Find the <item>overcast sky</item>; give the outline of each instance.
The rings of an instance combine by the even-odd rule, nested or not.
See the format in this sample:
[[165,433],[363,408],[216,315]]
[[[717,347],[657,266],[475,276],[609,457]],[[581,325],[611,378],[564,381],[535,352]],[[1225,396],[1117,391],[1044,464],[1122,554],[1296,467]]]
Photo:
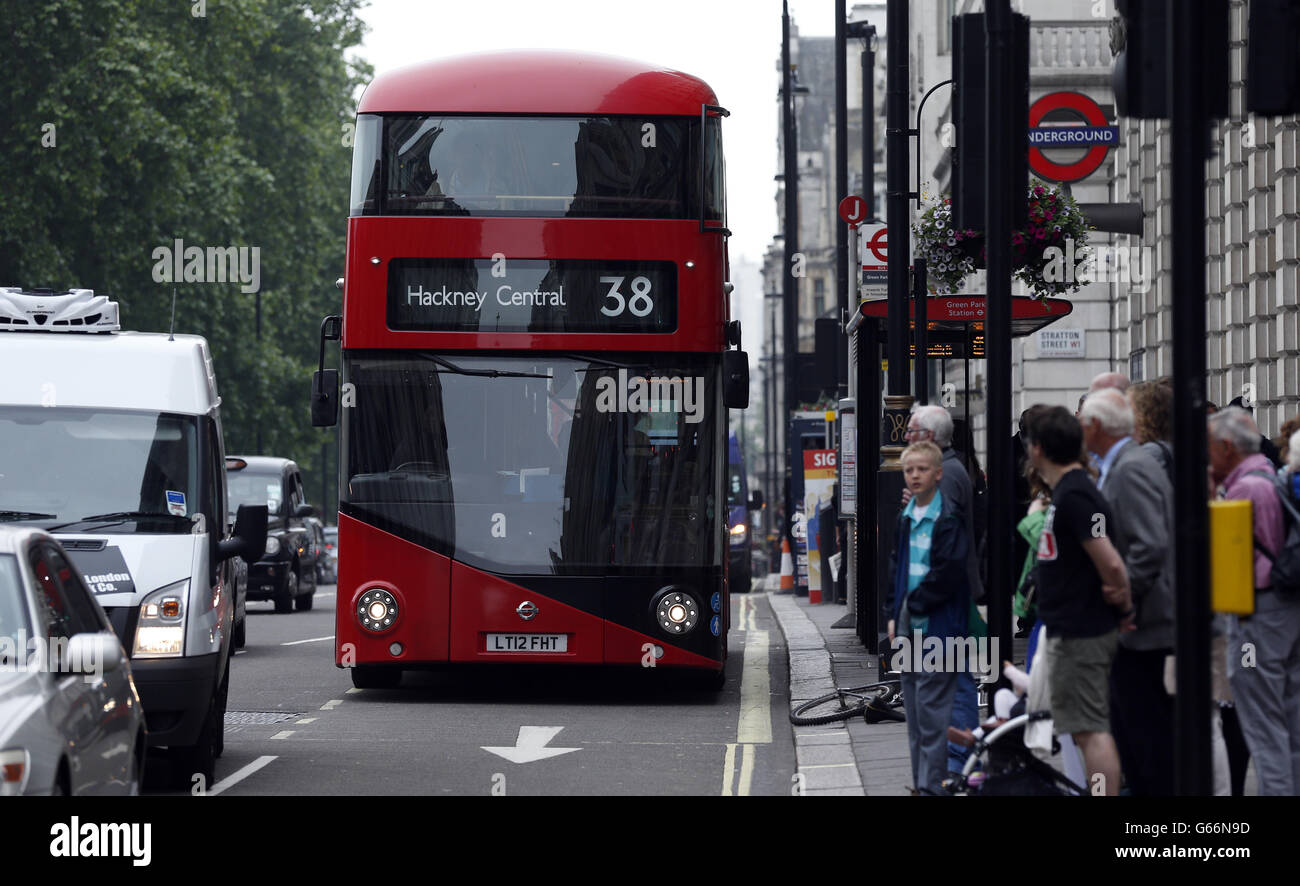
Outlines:
[[[519,0],[374,0],[362,16],[370,27],[360,54],[380,73],[415,62],[473,52],[528,48],[591,51],[643,60],[698,76],[709,84],[732,115],[724,124],[732,260],[759,261],[776,228],[775,195],[778,67],[781,39],[781,0]],[[790,0],[791,13],[804,36],[833,34],[835,0]]]

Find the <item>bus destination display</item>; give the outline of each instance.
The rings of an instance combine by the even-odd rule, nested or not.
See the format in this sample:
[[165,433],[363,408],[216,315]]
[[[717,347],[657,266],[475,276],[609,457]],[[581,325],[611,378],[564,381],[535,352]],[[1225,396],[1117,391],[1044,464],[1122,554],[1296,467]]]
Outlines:
[[677,326],[676,265],[669,261],[550,260],[499,258],[493,259],[397,259],[390,262],[388,275],[387,326],[395,330],[478,332],[510,332],[671,333]]

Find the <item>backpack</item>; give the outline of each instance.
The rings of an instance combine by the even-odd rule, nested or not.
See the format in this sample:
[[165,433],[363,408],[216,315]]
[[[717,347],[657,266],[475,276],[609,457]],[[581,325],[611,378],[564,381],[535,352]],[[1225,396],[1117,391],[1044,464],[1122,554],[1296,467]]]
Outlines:
[[1272,552],[1259,541],[1257,537],[1253,538],[1255,548],[1272,563],[1270,576],[1271,588],[1282,593],[1300,593],[1300,513],[1287,484],[1275,475],[1262,471],[1252,471],[1247,474],[1266,477],[1273,485],[1282,509],[1285,535],[1280,551]]

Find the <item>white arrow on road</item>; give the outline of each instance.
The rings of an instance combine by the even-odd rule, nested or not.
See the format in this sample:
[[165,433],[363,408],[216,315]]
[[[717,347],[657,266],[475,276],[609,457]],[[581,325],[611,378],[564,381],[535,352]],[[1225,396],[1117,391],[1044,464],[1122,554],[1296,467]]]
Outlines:
[[517,764],[528,763],[581,750],[581,748],[549,748],[545,746],[565,727],[520,726],[515,747],[494,747],[482,746],[483,750],[497,755]]

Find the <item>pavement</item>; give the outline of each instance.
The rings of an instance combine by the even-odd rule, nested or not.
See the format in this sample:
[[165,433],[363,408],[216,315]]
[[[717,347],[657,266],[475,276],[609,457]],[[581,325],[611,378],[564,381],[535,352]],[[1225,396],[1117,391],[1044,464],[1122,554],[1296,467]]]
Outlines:
[[[796,779],[802,781],[804,794],[816,796],[904,796],[912,794],[911,762],[905,722],[866,723],[862,717],[821,726],[793,726],[796,754]],[[780,575],[775,573],[755,581],[755,592],[765,593],[777,623],[786,640],[789,655],[791,708],[835,690],[868,684],[879,680],[876,657],[869,654],[851,627],[838,627],[836,623],[847,622],[848,605],[832,603],[810,604],[808,597],[779,592]],[[1245,796],[1258,795],[1257,775],[1253,758],[1249,764],[1244,789]],[[1025,656],[1025,640],[1016,639],[1011,659],[1022,664]],[[1050,756],[1048,763],[1061,772],[1065,763],[1060,753]]]
[[[861,717],[824,726],[793,726],[796,752],[796,776],[801,782],[805,796],[903,796],[911,794],[912,774],[905,722],[867,723]],[[860,686],[877,680],[877,664],[851,628],[832,627],[847,614],[847,605],[830,603],[811,605],[806,597],[778,593],[779,574],[773,574],[756,583],[766,596],[786,641],[789,656],[791,707],[832,691],[836,687]]]

